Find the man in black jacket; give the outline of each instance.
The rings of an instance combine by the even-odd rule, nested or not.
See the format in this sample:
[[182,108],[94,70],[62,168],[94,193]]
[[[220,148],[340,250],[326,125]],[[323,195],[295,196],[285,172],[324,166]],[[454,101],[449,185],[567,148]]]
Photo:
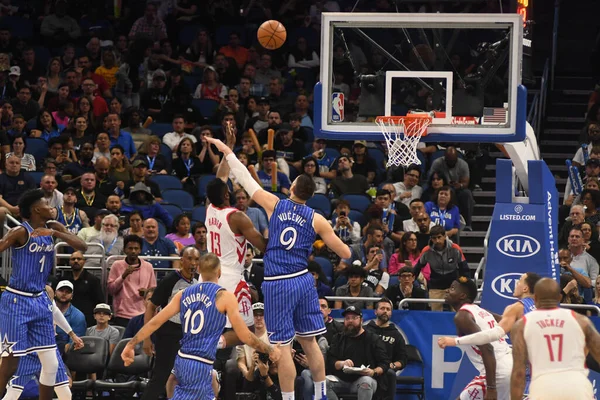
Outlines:
[[412,268],[408,266],[404,266],[398,270],[399,283],[395,285],[389,286],[384,295],[392,302],[394,309],[425,310],[427,310],[427,303],[411,303],[405,304],[401,309],[399,306],[400,302],[406,298],[424,299],[427,298],[427,292],[418,285],[415,285],[415,276]]
[[394,400],[396,385],[396,371],[403,369],[406,366],[408,359],[404,338],[394,323],[390,321],[393,307],[391,299],[384,297],[376,303],[375,310],[376,319],[370,321],[365,327],[365,331],[374,333],[379,336],[383,342],[387,353],[391,357],[390,367],[385,375],[385,379],[380,382],[379,394],[383,400]]
[[382,340],[376,334],[366,331],[362,325],[362,310],[350,305],[343,313],[344,319],[344,330],[335,336],[327,353],[326,368],[327,375],[333,375],[338,379],[328,379],[327,386],[327,396],[329,400],[338,400],[336,392],[357,393],[359,399],[371,400],[377,389],[377,379],[385,374],[390,364],[390,359]]

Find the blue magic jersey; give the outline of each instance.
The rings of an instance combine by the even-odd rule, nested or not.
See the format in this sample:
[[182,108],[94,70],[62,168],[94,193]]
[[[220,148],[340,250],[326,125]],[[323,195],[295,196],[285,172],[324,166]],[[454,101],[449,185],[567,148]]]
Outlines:
[[30,235],[33,229],[29,223],[25,221],[22,226],[28,231],[28,241],[21,247],[14,247],[12,250],[12,264],[13,268],[8,287],[21,291],[31,293],[38,293],[44,291],[48,277],[53,268],[54,260],[54,244],[52,236],[31,237]]
[[199,361],[204,361],[212,363],[215,360],[217,345],[226,323],[226,317],[224,313],[219,312],[216,306],[216,297],[218,292],[225,289],[215,283],[207,282],[192,285],[184,290],[181,298],[180,307],[180,315],[183,331],[183,337],[180,342],[180,354],[188,355],[203,358]]
[[314,210],[307,206],[285,198],[277,203],[269,221],[269,241],[264,255],[265,277],[270,277],[293,274],[297,273],[307,268],[308,258],[311,254],[316,235],[313,225]]
[[57,216],[56,220],[64,225],[67,230],[74,235],[78,234],[79,230],[83,228],[83,222],[80,215],[80,210],[76,207],[73,216],[66,216],[62,207],[57,207]]
[[530,297],[526,297],[518,301],[522,304],[523,304],[524,310],[524,315],[525,315],[532,311],[536,310],[534,299]]

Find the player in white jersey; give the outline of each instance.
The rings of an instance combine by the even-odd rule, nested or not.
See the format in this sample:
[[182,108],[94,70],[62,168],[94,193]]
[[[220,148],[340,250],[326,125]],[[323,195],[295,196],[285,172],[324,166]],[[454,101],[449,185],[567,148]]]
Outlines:
[[[218,284],[235,295],[238,300],[240,314],[248,326],[252,326],[254,322],[251,306],[252,302],[250,290],[243,276],[247,242],[251,243],[254,247],[264,253],[266,242],[262,235],[257,231],[249,217],[243,212],[231,206],[232,195],[227,184],[229,169],[227,162],[223,161],[219,167],[216,178],[207,185],[207,197],[211,204],[207,208],[205,224],[207,229],[207,250],[219,257],[222,268],[222,273]],[[229,330],[225,332],[219,347],[230,347],[241,343],[233,331]],[[232,147],[236,140],[228,135],[228,144]],[[225,328],[231,328],[231,324],[228,320]]]
[[588,350],[596,360],[600,360],[600,336],[588,318],[568,310],[558,308],[562,296],[558,283],[550,278],[543,278],[536,284],[534,297],[537,310],[530,312],[515,324],[511,333],[514,363],[511,379],[511,399],[520,399],[524,392],[526,366],[529,362],[531,370],[531,381],[529,396],[530,400],[594,400],[593,388],[588,378],[588,371],[585,365],[586,355]]
[[[475,377],[464,389],[459,396],[459,400],[487,400],[491,399],[508,400],[510,395],[510,377],[512,365],[511,349],[505,337],[490,343],[477,346],[466,346],[462,347],[467,354],[471,362],[479,372],[479,376]],[[461,277],[454,281],[445,296],[445,302],[457,310],[454,320],[459,336],[466,335],[495,328],[498,324],[492,314],[473,303],[477,295],[477,287],[473,281],[465,277]]]

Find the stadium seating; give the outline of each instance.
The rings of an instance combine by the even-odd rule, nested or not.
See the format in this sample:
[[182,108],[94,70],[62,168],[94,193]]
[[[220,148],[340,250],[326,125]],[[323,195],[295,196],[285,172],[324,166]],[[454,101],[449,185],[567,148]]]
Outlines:
[[347,195],[342,195],[341,198],[349,202],[351,210],[356,210],[364,213],[367,209],[372,203],[370,198],[365,195],[356,195],[351,194]]
[[179,206],[183,211],[191,211],[194,206],[194,199],[192,195],[186,191],[181,189],[171,189],[169,190],[162,191],[163,201]]
[[330,285],[332,281],[333,283],[333,266],[330,260],[326,258],[322,257],[315,257],[314,260],[316,262],[320,265],[321,269],[325,275],[328,278]]
[[175,204],[165,203],[161,203],[161,206],[174,218],[175,218],[182,213],[183,213],[183,211],[181,207]]
[[48,151],[48,143],[44,140],[40,138],[27,138],[27,147],[26,152],[34,157],[36,161],[36,166],[43,166],[45,158],[47,157]]
[[170,175],[153,175],[151,179],[160,187],[161,191],[171,189],[183,189],[183,186],[181,182],[177,177]]
[[206,218],[206,207],[201,205],[193,208],[191,216],[192,220],[200,221],[204,222]]
[[[107,340],[99,337],[83,336],[81,338],[84,343],[84,347],[77,351],[69,352],[69,356],[65,361],[68,368],[72,371],[77,372],[78,377],[84,377],[88,374],[97,373],[103,371],[107,363],[109,351],[109,344]],[[94,387],[94,381],[90,379],[83,379],[73,382],[72,391],[76,393],[86,392]]]
[[154,122],[148,126],[148,129],[152,131],[152,134],[157,136],[161,138],[167,133],[172,132],[173,130],[172,124],[168,123],[160,123]]
[[[116,346],[108,362],[104,375],[105,380],[97,380],[95,383],[95,390],[98,392],[121,393],[128,393],[132,398],[136,392],[141,390],[140,380],[139,376],[150,371],[152,366],[152,359],[143,352],[142,342],[135,346],[134,354],[134,360],[132,364],[126,367],[121,357],[124,348],[131,339],[122,339]],[[135,378],[122,382],[115,382],[117,375],[121,375]]]
[[331,205],[330,201],[328,197],[322,194],[316,194],[309,199],[306,204],[317,211],[320,211],[325,218],[329,218],[331,214]]
[[212,174],[206,174],[208,175],[203,175],[198,178],[196,183],[197,189],[198,190],[197,194],[200,199],[205,199],[206,197],[206,188],[208,184],[209,183],[216,178],[216,175]]
[[408,365],[415,364],[421,368],[421,376],[407,376],[401,375],[397,377],[397,383],[396,394],[400,394],[407,395],[405,394],[416,395],[419,400],[425,400],[425,368],[422,356],[419,351],[415,346],[407,344],[406,349],[408,357]]

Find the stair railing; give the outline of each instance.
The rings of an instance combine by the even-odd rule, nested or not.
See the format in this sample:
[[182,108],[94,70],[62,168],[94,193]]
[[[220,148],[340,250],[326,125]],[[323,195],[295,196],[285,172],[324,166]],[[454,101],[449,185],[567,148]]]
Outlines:
[[474,274],[474,279],[476,284],[479,289],[483,283],[483,279],[481,276],[485,268],[488,252],[488,247],[490,234],[491,230],[492,222],[490,221],[484,240],[484,253],[478,265]]
[[550,67],[550,60],[546,59],[541,79],[540,92],[538,107],[538,111],[536,125],[538,129],[536,133],[539,142],[539,136],[541,129],[541,125],[546,113],[547,98],[548,90],[548,79]]
[[550,77],[550,86],[552,90],[554,90],[555,78],[555,69],[557,53],[558,31],[559,24],[560,2],[562,0],[555,0],[554,5],[554,20],[552,38],[551,70]]

